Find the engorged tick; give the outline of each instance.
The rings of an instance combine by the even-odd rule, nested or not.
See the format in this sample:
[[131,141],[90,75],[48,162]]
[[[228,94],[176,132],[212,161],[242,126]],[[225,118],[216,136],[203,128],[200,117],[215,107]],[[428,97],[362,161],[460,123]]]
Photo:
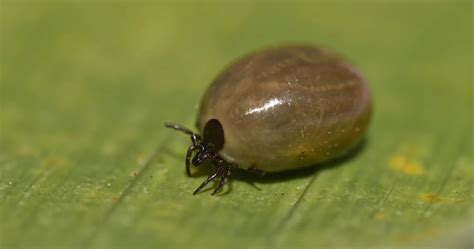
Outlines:
[[243,57],[221,73],[208,89],[202,99],[197,120],[197,126],[202,135],[201,136],[182,126],[172,123],[166,123],[166,127],[181,131],[191,136],[192,144],[186,153],[186,173],[190,175],[190,163],[197,167],[205,160],[210,160],[215,168],[213,172],[193,193],[197,194],[205,186],[216,178],[219,180],[212,194],[219,192],[237,167],[260,174],[296,169],[314,165],[340,157],[350,150],[361,140],[370,120],[371,112],[371,98],[367,83],[360,73],[351,65],[339,56],[314,46],[284,46],[259,51]]

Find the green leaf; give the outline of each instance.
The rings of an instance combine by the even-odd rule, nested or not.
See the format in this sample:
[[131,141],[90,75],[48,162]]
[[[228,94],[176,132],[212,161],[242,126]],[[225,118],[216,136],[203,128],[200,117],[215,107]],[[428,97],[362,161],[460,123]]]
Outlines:
[[[2,1],[0,5],[1,32],[0,241],[0,248],[324,248],[472,248],[474,228],[472,129],[472,70],[472,2],[339,3],[251,3],[180,3],[122,2],[46,3]],[[349,57],[364,73],[371,84],[375,105],[374,115],[365,145],[357,154],[349,159],[312,169],[261,178],[242,173],[217,196],[210,196],[210,188],[195,197],[191,193],[205,178],[204,172],[190,178],[184,174],[184,153],[190,142],[186,136],[164,128],[164,121],[173,121],[193,127],[197,105],[205,89],[217,74],[234,59],[248,52],[271,45],[293,42],[321,44]]]

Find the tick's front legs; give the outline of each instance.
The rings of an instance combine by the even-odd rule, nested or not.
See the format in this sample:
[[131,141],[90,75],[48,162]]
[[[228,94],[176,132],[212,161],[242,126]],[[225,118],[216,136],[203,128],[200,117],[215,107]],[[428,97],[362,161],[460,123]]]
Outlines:
[[214,173],[209,176],[193,193],[193,195],[195,195],[201,191],[209,182],[213,180],[218,176],[220,175],[220,173],[223,169],[220,167],[218,167],[214,172]]
[[191,145],[188,149],[186,155],[185,163],[186,167],[186,172],[188,176],[191,176],[190,167],[190,162],[192,154],[193,151],[197,149],[198,148],[194,145]]

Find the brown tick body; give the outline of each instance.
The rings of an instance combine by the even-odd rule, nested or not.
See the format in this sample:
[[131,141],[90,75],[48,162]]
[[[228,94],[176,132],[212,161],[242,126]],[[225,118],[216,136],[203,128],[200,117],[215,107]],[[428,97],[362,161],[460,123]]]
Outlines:
[[355,68],[339,56],[317,47],[309,46],[285,46],[263,50],[243,57],[218,76],[205,93],[200,106],[197,122],[197,126],[204,138],[178,125],[167,123],[167,127],[178,129],[192,136],[193,144],[187,154],[187,168],[189,173],[189,162],[193,151],[197,151],[192,163],[196,166],[206,159],[210,159],[216,167],[215,171],[195,192],[199,192],[208,182],[218,177],[221,179],[213,193],[218,192],[236,167],[256,172],[275,172],[300,168],[310,166],[337,158],[350,150],[361,140],[370,120],[371,112],[371,96],[366,81]]

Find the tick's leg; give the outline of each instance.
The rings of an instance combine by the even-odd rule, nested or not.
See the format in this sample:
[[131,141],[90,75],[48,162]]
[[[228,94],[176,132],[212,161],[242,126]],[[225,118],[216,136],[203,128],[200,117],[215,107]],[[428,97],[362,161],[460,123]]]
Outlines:
[[234,170],[238,168],[238,165],[234,163],[231,163],[228,168],[228,170],[227,170],[224,184],[230,179],[234,172]]
[[193,193],[193,195],[195,195],[200,192],[202,188],[206,186],[208,183],[214,179],[219,175],[220,175],[222,170],[223,170],[222,167],[218,167],[214,172],[214,173],[207,178]]
[[196,148],[196,146],[195,145],[191,145],[188,149],[186,155],[185,163],[186,167],[186,172],[188,176],[191,176],[190,167],[190,161],[192,154],[192,153]]
[[230,178],[233,173],[234,169],[238,168],[237,167],[237,164],[233,163],[231,163],[227,168],[225,171],[222,171],[219,182],[215,189],[211,195],[213,195],[219,192],[225,184]]
[[220,178],[218,183],[216,187],[212,193],[210,194],[212,195],[216,194],[218,192],[222,189],[223,186],[225,181],[226,181],[226,171],[222,170],[222,172],[220,174]]
[[199,143],[201,139],[201,137],[200,136],[196,134],[192,134],[191,136],[191,140],[194,146],[197,146]]
[[253,165],[251,166],[247,169],[248,171],[258,175],[263,176],[267,173],[263,171],[259,169],[258,169]]
[[[174,129],[180,131],[181,131],[186,134],[191,136],[191,139],[193,140],[193,144],[195,140],[200,140],[200,136],[196,134],[189,129],[185,127],[178,124],[173,123],[169,122],[166,122],[165,125],[168,128]],[[194,136],[194,140],[193,138]]]
[[233,174],[234,170],[238,168],[238,165],[235,163],[231,163],[229,166],[227,174],[229,176]]

